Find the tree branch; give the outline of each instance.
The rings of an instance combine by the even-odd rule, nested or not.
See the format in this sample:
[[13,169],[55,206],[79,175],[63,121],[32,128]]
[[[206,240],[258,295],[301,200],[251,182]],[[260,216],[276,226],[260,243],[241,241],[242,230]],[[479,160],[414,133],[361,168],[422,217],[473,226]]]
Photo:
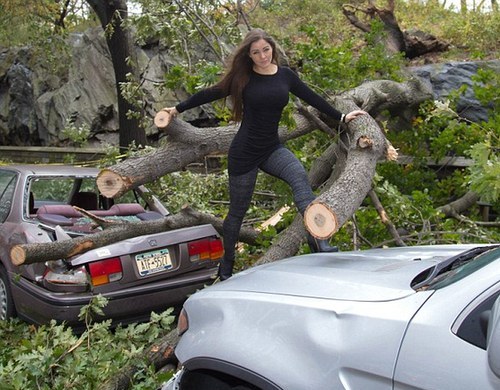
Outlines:
[[392,236],[397,246],[406,246],[405,242],[401,238],[389,217],[387,215],[384,208],[377,195],[373,189],[369,190],[369,195],[372,202],[379,215],[382,222],[386,227],[389,232]]

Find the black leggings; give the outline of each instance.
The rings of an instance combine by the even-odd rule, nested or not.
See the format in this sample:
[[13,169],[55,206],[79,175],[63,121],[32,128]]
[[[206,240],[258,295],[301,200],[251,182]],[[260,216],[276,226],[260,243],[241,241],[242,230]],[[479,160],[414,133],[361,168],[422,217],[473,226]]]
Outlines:
[[284,147],[280,147],[269,156],[260,166],[255,168],[249,172],[242,175],[229,175],[229,182],[230,202],[229,211],[224,221],[223,226],[224,250],[224,268],[232,267],[235,256],[235,249],[243,219],[250,205],[254,189],[259,168],[263,171],[288,183],[291,187],[295,203],[300,213],[303,214],[306,208],[315,198],[314,194],[308,181],[307,174],[303,166],[294,154]]

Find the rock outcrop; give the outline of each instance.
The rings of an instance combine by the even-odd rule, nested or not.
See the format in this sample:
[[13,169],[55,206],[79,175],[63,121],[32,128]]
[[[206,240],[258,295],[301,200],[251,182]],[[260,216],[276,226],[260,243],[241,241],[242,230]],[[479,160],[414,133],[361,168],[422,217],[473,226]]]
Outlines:
[[[60,131],[71,125],[77,128],[83,125],[90,129],[91,138],[88,146],[99,146],[104,143],[118,144],[118,123],[113,70],[105,40],[101,28],[95,28],[79,34],[72,34],[69,39],[72,55],[67,74],[63,76],[51,74],[44,67],[38,66],[29,49],[0,49],[0,144],[11,146],[57,146],[67,143]],[[149,110],[146,114],[152,118],[155,111],[162,107],[172,105],[185,96],[175,96],[173,91],[160,93],[157,87],[170,67],[176,63],[166,49],[154,44],[149,44],[144,47],[137,47],[136,55],[144,80],[143,87],[148,100],[144,106]],[[462,85],[472,85],[471,77],[475,74],[480,66],[490,66],[500,72],[500,61],[488,62],[453,62],[442,64],[427,65],[410,69],[416,75],[428,81],[431,85],[436,99],[442,99]],[[469,90],[459,102],[458,109],[460,114],[473,121],[487,120],[487,110],[480,105]],[[151,126],[145,131],[152,140],[157,139],[157,130],[153,125],[151,119]],[[198,115],[194,112],[188,115]]]
[[[0,145],[25,146],[31,145],[57,146],[66,144],[61,131],[70,125],[77,128],[83,125],[89,128],[91,132],[90,146],[97,146],[102,143],[118,144],[118,123],[114,75],[108,49],[101,28],[95,28],[79,34],[72,34],[69,39],[71,50],[71,61],[66,75],[62,76],[48,73],[44,67],[37,66],[28,49],[0,49]],[[151,100],[146,106],[153,110],[176,101],[171,92],[160,96],[157,86],[163,79],[163,75],[174,62],[165,52],[160,50],[158,46],[151,45],[146,48],[137,47],[137,58],[143,74],[147,81],[143,85],[146,94]],[[152,125],[147,134],[156,132]]]

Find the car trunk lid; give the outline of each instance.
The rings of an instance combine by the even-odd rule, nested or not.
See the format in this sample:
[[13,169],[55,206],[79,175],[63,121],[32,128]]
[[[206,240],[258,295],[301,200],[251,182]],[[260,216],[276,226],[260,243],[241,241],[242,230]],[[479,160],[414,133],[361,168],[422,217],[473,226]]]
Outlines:
[[[88,266],[91,271],[107,273],[106,269],[110,269],[109,277],[114,278],[119,285],[137,285],[160,279],[178,275],[187,272],[208,267],[214,267],[222,254],[222,245],[220,244],[220,253],[218,259],[213,258],[215,253],[211,253],[212,258],[201,253],[199,248],[190,248],[194,244],[207,241],[220,243],[220,239],[212,225],[203,225],[143,236],[135,237],[120,241],[103,247],[88,251],[71,259],[71,266],[76,267],[82,265]],[[150,261],[153,257],[154,266],[160,264],[157,269],[153,269]],[[110,282],[104,289],[113,288]],[[117,258],[121,264],[122,268],[118,267]]]

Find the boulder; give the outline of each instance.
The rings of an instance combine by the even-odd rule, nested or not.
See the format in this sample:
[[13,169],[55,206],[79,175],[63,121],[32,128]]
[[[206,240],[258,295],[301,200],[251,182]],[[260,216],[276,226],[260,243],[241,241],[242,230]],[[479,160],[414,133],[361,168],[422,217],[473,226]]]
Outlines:
[[480,68],[488,68],[500,73],[500,60],[493,60],[491,61],[465,62],[452,62],[437,64],[425,65],[408,69],[414,74],[431,85],[435,100],[445,100],[452,92],[456,91],[463,86],[467,86],[467,90],[458,100],[456,109],[458,114],[462,117],[474,122],[488,121],[488,108],[483,106],[475,97],[472,88],[473,83],[472,79],[477,73]]

